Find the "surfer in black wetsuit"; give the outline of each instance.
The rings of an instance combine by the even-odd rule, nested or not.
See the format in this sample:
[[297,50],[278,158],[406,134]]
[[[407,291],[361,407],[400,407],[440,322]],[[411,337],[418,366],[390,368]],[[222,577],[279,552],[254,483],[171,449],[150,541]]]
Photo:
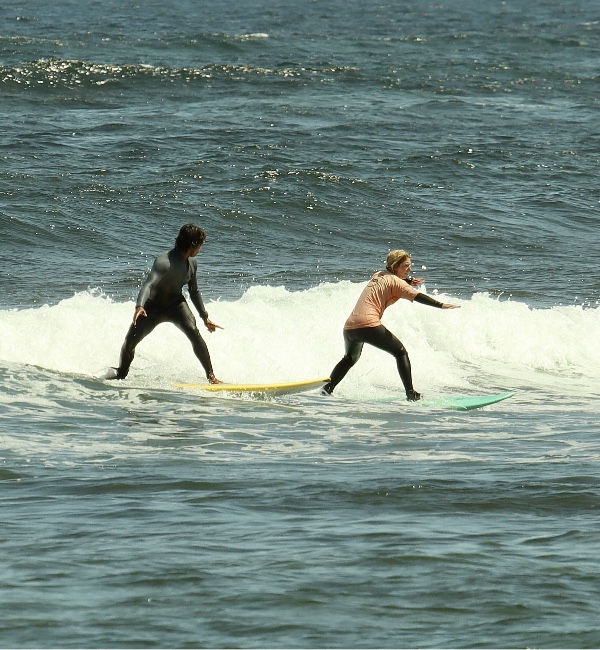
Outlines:
[[222,383],[215,377],[208,349],[198,330],[194,316],[183,295],[182,288],[187,283],[191,300],[210,333],[221,327],[209,320],[197,283],[197,255],[206,238],[205,230],[192,224],[187,224],[180,229],[174,248],[157,257],[138,294],[133,320],[122,347],[119,367],[109,369],[105,379],[123,379],[127,376],[134,357],[136,346],[162,322],[172,322],[185,334],[192,344],[194,352],[204,369],[210,383]]

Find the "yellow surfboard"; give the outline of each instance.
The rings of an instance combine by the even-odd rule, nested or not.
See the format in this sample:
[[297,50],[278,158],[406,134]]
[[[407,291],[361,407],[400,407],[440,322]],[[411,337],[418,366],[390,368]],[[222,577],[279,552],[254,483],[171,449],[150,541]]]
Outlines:
[[253,384],[230,384],[226,383],[220,384],[175,383],[174,386],[178,388],[196,390],[196,389],[213,393],[250,394],[257,394],[275,396],[282,395],[286,395],[313,390],[319,388],[329,381],[329,378],[316,379],[297,382],[285,383]]

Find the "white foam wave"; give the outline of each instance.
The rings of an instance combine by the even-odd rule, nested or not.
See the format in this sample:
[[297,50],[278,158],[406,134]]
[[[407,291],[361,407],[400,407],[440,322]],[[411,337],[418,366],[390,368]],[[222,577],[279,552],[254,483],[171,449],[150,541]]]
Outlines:
[[[410,354],[416,388],[429,391],[451,389],[510,389],[533,385],[542,391],[569,390],[595,395],[600,373],[600,310],[575,306],[533,309],[523,303],[493,299],[487,294],[475,294],[467,301],[439,295],[440,299],[461,303],[461,310],[439,310],[401,300],[385,312],[384,323],[402,340]],[[305,291],[291,292],[282,287],[254,286],[238,300],[207,303],[211,319],[225,328],[211,335],[199,324],[208,344],[217,376],[232,382],[292,381],[327,375],[343,354],[342,327],[363,285],[347,282],[323,284]],[[119,352],[133,312],[133,303],[116,303],[98,291],[87,291],[55,304],[33,309],[0,311],[0,363],[33,365],[54,371],[93,375],[105,367],[117,365]],[[130,378],[160,382],[183,381],[203,381],[203,373],[184,336],[174,327],[165,323],[139,345]],[[337,391],[350,397],[398,390],[400,385],[392,358],[366,345],[363,356]]]

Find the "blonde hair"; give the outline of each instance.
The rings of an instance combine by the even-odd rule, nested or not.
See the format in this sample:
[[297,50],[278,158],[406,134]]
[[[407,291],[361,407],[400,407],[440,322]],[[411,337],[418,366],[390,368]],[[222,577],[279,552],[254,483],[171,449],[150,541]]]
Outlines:
[[412,256],[405,250],[400,249],[398,250],[394,250],[388,253],[386,260],[386,268],[388,271],[393,273],[395,267],[405,261],[408,257],[409,260]]

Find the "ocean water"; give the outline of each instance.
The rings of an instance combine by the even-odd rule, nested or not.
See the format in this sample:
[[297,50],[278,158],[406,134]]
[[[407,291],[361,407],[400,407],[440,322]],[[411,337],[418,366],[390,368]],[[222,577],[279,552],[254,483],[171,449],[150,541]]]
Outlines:
[[[599,74],[600,16],[596,2],[502,1],[423,2],[346,0],[246,1],[7,0],[0,5],[0,421],[0,646],[18,648],[152,648],[173,647],[314,648],[483,647],[592,648],[600,646],[598,567],[600,480]],[[157,254],[170,248],[181,224],[203,225],[209,237],[198,259],[201,289],[211,318],[225,329],[206,335],[217,376],[229,382],[294,381],[327,375],[343,353],[341,327],[363,286],[393,248],[407,248],[428,293],[462,308],[444,312],[401,300],[383,318],[409,350],[421,403],[405,403],[392,358],[370,348],[330,399],[311,393],[268,400],[209,396],[172,386],[204,379],[185,336],[164,324],[141,344],[127,381],[103,384],[94,375],[116,363],[141,281]],[[462,413],[439,408],[427,397],[508,392],[515,397],[484,409]]]

